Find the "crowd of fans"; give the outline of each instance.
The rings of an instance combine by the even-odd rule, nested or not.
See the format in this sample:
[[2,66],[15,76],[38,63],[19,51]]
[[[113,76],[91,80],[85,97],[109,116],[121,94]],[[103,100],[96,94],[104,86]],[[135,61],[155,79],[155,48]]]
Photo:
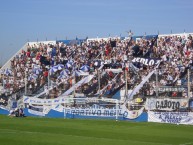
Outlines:
[[[127,85],[128,90],[132,89],[144,79],[156,66],[148,66],[141,63],[132,63],[132,59],[136,57],[151,58],[161,59],[161,63],[157,69],[158,75],[158,82],[156,82],[156,75],[152,76],[149,81],[145,83],[141,90],[137,95],[141,97],[147,96],[156,95],[156,86],[170,86],[183,87],[187,81],[187,69],[191,71],[193,64],[193,40],[191,35],[186,36],[168,35],[169,36],[157,37],[153,37],[147,40],[145,37],[135,40],[131,38],[126,39],[114,38],[109,38],[108,40],[98,39],[90,41],[86,40],[82,42],[68,45],[58,41],[56,44],[49,44],[39,43],[27,46],[27,51],[21,50],[11,61],[11,67],[9,71],[4,71],[1,75],[1,84],[8,94],[8,95],[17,94],[19,98],[21,94],[25,92],[29,95],[37,94],[41,92],[40,90],[48,90],[50,86],[52,87],[46,95],[47,98],[55,98],[67,90],[76,82],[82,79],[85,76],[73,76],[75,70],[81,70],[83,66],[88,66],[88,70],[83,70],[95,75],[94,79],[88,83],[76,88],[76,92],[92,96],[99,93],[98,89],[102,90],[99,96],[103,96],[112,97],[119,89],[125,89],[126,79],[128,86]],[[176,92],[159,94],[164,95],[182,97],[187,97],[187,88],[185,91],[180,93],[180,95]],[[52,72],[51,69],[61,63],[65,67]],[[67,76],[59,77],[63,69],[67,72]],[[121,69],[124,70],[120,72],[110,71],[105,71],[109,69]],[[99,79],[98,75],[100,75],[100,86],[99,83]],[[27,90],[25,90],[25,85],[27,86]],[[131,68],[131,63],[133,64]],[[104,65],[101,69],[100,67]]]

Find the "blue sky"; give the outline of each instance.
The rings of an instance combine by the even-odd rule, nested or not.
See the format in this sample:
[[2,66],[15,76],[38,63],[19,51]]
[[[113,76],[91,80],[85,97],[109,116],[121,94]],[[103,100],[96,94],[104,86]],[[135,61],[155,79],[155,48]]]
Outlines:
[[193,32],[193,0],[94,0],[96,1],[88,0],[1,0],[0,9],[0,66],[4,63],[28,41],[46,40],[67,39],[73,39],[77,36],[78,38],[95,37],[122,36],[127,36],[126,30],[127,31],[131,29],[134,33],[136,35],[152,34],[158,34],[158,30],[160,34],[167,34],[171,32],[176,33],[186,32]]

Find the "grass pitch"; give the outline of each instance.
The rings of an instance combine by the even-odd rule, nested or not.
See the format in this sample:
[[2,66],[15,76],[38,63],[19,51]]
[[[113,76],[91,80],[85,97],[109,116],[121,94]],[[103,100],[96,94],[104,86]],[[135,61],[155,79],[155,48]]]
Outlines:
[[29,117],[23,118],[13,118],[6,116],[0,115],[0,145],[193,145],[193,126],[185,125],[160,124],[158,123],[139,123],[118,121],[108,120],[89,120],[67,119],[36,118]]

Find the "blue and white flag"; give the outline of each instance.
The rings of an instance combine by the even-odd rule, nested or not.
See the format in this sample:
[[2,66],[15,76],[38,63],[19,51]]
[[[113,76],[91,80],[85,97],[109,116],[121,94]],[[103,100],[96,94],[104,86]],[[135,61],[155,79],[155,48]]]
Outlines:
[[5,75],[11,75],[12,73],[11,69],[9,69],[7,68],[4,72]]
[[73,62],[69,62],[71,61],[67,62],[65,67],[68,69],[73,67]]
[[28,77],[28,81],[36,80],[38,77],[36,74],[30,74]]
[[57,67],[58,70],[62,70],[64,67],[64,65],[62,64],[58,64]]
[[91,69],[90,68],[88,65],[84,65],[79,69],[86,72],[87,72]]
[[85,72],[81,70],[75,70],[75,75],[78,76],[88,76],[90,74],[87,72]]
[[38,65],[34,64],[33,67],[35,69],[39,69],[41,67]]
[[60,72],[60,76],[59,74],[58,79],[67,78],[69,77],[68,73],[69,75],[69,70],[62,70],[64,71]]
[[35,68],[32,70],[34,74],[39,75],[42,71],[43,70],[39,68]]
[[50,74],[52,74],[58,71],[58,67],[56,66],[55,66],[51,67],[51,69],[49,71]]
[[35,106],[29,105],[28,112],[31,114],[39,116],[45,116],[45,115],[43,111],[43,106]]

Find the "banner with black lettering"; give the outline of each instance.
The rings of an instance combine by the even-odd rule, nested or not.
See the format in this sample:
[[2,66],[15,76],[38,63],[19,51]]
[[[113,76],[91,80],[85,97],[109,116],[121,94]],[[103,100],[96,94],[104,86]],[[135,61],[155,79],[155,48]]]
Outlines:
[[118,113],[120,117],[121,114],[122,116],[121,112],[121,108],[117,108],[117,110],[115,106],[112,106],[112,108],[107,108],[107,107],[96,104],[93,104],[93,105],[86,107],[71,107],[65,108],[65,113],[68,114],[76,115],[85,116],[94,116],[98,117],[96,116],[101,117],[116,117],[116,113]]
[[180,92],[187,91],[187,87],[178,87],[174,86],[176,87],[170,86],[162,86],[164,87],[159,87],[158,90],[160,92]]
[[148,111],[148,122],[153,122],[164,123],[179,124],[193,125],[193,112],[158,112]]
[[136,57],[135,58],[134,57],[132,61],[133,63],[137,62],[145,64],[143,65],[151,66],[158,65],[161,61],[161,59],[153,58],[146,58]]
[[145,107],[147,110],[164,110],[169,111],[176,110],[184,108],[187,108],[188,106],[188,99],[177,99],[163,98],[157,99],[159,98],[147,98],[146,102]]

